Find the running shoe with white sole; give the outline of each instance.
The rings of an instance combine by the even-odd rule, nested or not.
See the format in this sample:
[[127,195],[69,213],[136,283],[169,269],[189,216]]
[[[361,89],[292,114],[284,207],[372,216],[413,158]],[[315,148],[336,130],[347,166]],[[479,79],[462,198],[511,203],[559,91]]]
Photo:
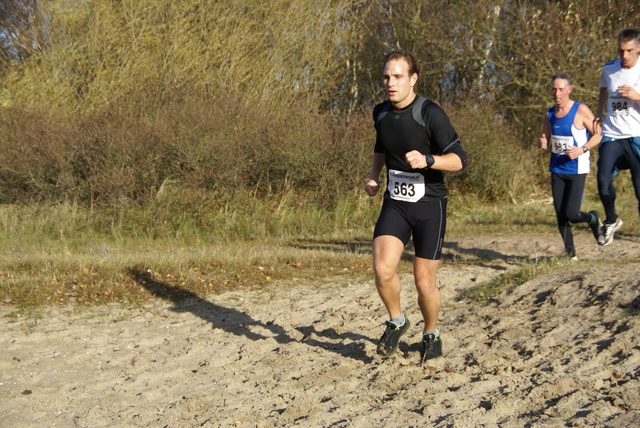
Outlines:
[[619,216],[614,223],[609,224],[605,222],[602,229],[603,230],[602,237],[603,237],[602,244],[599,240],[599,245],[608,245],[613,241],[615,232],[620,229],[623,224],[623,222]]

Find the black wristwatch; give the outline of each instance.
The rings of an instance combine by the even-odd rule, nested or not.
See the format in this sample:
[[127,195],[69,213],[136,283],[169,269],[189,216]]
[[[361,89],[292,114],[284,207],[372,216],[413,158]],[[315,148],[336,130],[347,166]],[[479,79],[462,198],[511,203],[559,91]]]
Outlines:
[[425,159],[426,157],[427,168],[431,168],[434,165],[435,161],[432,155],[426,155]]

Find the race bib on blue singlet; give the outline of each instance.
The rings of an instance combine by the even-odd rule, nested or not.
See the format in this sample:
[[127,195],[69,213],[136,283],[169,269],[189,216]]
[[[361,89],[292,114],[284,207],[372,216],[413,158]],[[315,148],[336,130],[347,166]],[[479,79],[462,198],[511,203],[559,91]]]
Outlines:
[[397,200],[411,202],[418,202],[425,194],[425,184],[423,175],[419,173],[406,172],[389,169],[388,190],[392,199]]
[[561,136],[551,135],[551,151],[556,154],[565,154],[566,150],[570,149],[574,147],[573,141],[573,137],[567,136]]

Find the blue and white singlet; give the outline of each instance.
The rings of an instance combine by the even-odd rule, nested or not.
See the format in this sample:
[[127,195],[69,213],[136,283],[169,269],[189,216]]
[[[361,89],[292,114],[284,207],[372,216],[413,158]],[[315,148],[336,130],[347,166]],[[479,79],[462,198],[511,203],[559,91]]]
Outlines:
[[589,135],[586,128],[579,129],[575,127],[574,120],[580,104],[579,102],[575,101],[569,112],[562,118],[555,117],[555,107],[551,107],[548,111],[548,116],[551,133],[551,142],[550,147],[551,151],[550,172],[564,174],[585,174],[590,172],[590,151],[573,160],[564,152],[573,146],[582,147],[589,140]]

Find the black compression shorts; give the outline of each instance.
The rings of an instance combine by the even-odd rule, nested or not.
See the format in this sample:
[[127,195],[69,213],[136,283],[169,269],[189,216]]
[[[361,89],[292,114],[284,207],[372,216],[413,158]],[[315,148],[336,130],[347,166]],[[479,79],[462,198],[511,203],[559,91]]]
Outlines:
[[431,260],[440,260],[441,253],[446,227],[446,208],[447,202],[446,198],[436,201],[404,202],[385,197],[381,211],[374,230],[374,238],[384,235],[390,235],[398,238],[406,245],[413,234],[415,254],[418,257]]

